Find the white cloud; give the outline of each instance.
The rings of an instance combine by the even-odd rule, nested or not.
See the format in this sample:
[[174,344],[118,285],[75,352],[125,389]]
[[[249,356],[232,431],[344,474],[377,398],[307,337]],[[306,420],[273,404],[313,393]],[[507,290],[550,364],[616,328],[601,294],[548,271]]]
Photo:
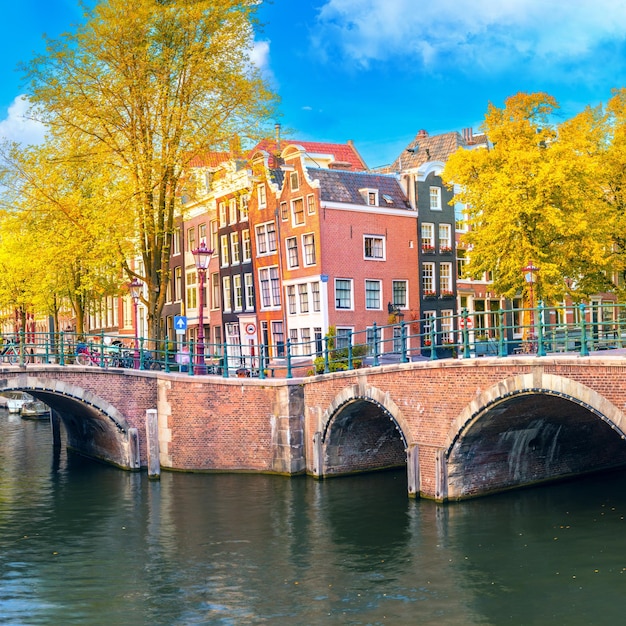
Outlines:
[[524,62],[528,69],[545,72],[552,66],[571,67],[594,53],[601,52],[607,43],[623,42],[626,29],[626,10],[623,0],[442,0],[428,2],[413,0],[327,0],[318,13],[315,39],[318,46],[329,56],[328,46],[338,47],[345,57],[366,67],[372,62],[404,57],[423,67],[435,69],[452,65],[466,70],[499,72],[510,66],[511,62]]
[[25,96],[17,96],[8,108],[7,118],[0,121],[0,138],[2,138],[28,145],[36,144],[42,142],[45,133],[44,126],[40,123],[28,118],[29,103]]
[[261,70],[266,70],[269,65],[270,41],[255,41],[250,57],[251,60],[254,65]]

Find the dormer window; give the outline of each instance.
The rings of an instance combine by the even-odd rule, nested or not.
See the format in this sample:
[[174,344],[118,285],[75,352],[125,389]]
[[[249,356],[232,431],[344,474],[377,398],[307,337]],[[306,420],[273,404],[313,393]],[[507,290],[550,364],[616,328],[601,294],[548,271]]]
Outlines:
[[378,189],[365,189],[361,189],[359,190],[367,205],[372,206],[378,206]]

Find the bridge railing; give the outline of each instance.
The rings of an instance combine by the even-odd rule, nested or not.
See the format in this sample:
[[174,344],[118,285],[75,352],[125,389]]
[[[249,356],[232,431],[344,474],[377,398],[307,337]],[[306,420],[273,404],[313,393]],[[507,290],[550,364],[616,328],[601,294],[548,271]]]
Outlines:
[[334,334],[298,342],[289,340],[273,344],[203,343],[165,340],[161,342],[140,338],[136,349],[132,338],[96,333],[78,335],[70,332],[48,333],[21,333],[3,338],[0,356],[4,363],[26,365],[33,362],[54,363],[66,366],[77,364],[109,368],[156,369],[193,375],[204,374],[223,376],[294,377],[418,360],[448,358],[506,357],[521,354],[575,353],[584,356],[594,351],[626,348],[626,305],[593,303],[548,308],[541,303],[535,308],[515,308],[469,312],[465,310],[452,315],[440,316],[425,314],[419,319],[407,320],[396,314],[388,325],[373,324],[365,329],[337,328]]

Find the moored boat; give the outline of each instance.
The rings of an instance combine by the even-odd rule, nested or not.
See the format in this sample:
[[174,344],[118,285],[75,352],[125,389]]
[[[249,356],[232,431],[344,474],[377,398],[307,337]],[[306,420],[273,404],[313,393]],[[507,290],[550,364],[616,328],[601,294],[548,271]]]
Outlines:
[[0,394],[5,400],[4,404],[10,413],[20,413],[23,406],[26,402],[34,401],[34,398],[25,392],[19,391],[7,391]]
[[24,403],[20,411],[21,417],[25,419],[48,419],[50,416],[50,408],[43,402],[39,400],[32,400]]

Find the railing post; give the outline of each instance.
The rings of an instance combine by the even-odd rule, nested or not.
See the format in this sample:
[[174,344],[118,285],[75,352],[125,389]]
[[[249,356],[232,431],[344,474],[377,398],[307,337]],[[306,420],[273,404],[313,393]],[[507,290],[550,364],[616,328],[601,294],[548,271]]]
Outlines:
[[586,316],[586,312],[584,303],[580,303],[579,307],[581,319],[580,323],[581,327],[581,337],[580,356],[588,356],[589,352],[587,344],[587,335]]
[[65,366],[64,344],[64,333],[62,330],[59,334],[59,344],[60,342],[59,349],[59,362],[61,366]]
[[462,308],[462,315],[463,325],[462,329],[463,347],[463,358],[467,359],[471,357],[469,338],[469,317],[467,308]]
[[436,347],[436,334],[435,327],[436,319],[435,317],[431,319],[431,321],[429,334],[430,338],[431,346],[430,360],[437,360]]
[[401,363],[407,363],[409,360],[407,352],[407,346],[406,325],[403,319],[400,323],[401,341]]
[[353,348],[352,341],[353,335],[352,330],[348,330],[348,370],[352,370],[354,369],[353,364]]
[[262,344],[258,346],[259,348],[259,378],[264,380],[265,376],[265,357],[264,359],[265,351],[265,346],[266,345]]
[[537,325],[538,331],[538,337],[537,356],[546,356],[544,341],[544,319],[543,321],[545,307],[543,301],[540,301],[538,308],[538,321]]
[[139,339],[140,352],[139,357],[140,357],[139,364],[139,369],[144,371],[145,367],[144,354],[144,339],[143,337]]
[[329,361],[329,351],[328,347],[329,337],[325,335],[324,340],[324,373],[328,373],[330,372]]
[[222,375],[225,379],[229,377],[228,366],[228,359],[227,344],[225,341],[223,344],[223,362]]
[[105,367],[104,352],[104,330],[101,330],[100,333],[100,351],[99,349],[100,355],[100,367],[103,368]]
[[193,341],[190,341],[189,344],[187,371],[188,376],[194,376],[195,374],[194,368],[195,358],[195,345]]
[[506,346],[504,332],[505,328],[504,321],[505,312],[500,308],[498,315],[498,347],[499,357],[504,357],[507,355],[506,350]]
[[291,347],[291,343],[290,338],[287,338],[286,343],[287,370],[287,372],[286,376],[288,379],[293,377],[292,372],[292,366]]
[[22,327],[19,332],[19,366],[24,368],[25,364],[25,332]]
[[378,338],[378,332],[376,322],[374,322],[372,327],[373,329],[373,335],[374,355],[373,366],[378,366],[379,364],[378,351],[379,353]]

